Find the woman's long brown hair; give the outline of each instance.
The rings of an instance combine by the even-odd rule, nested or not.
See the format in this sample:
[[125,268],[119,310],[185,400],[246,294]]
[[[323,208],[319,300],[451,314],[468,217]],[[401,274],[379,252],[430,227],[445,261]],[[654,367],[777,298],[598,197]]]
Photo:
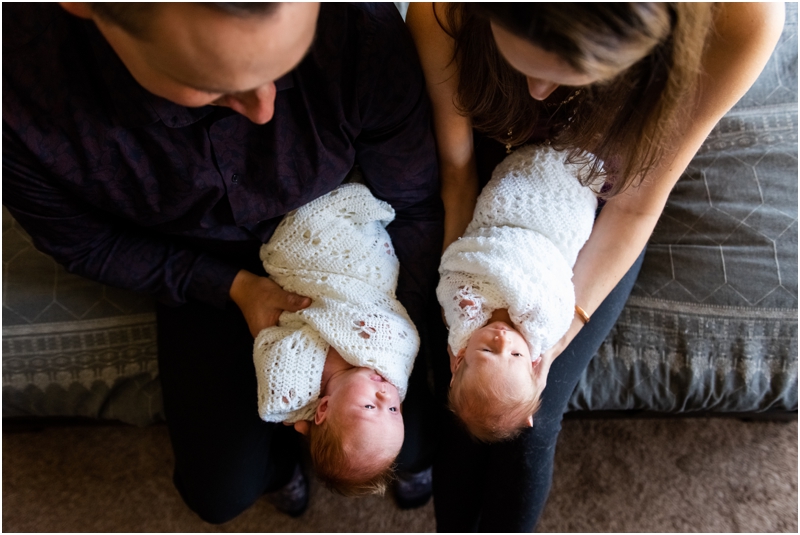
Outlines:
[[[587,184],[604,180],[611,185],[603,196],[610,197],[643,179],[673,145],[695,96],[705,42],[712,22],[713,6],[709,4],[664,3],[608,4],[487,3],[483,4],[449,4],[440,23],[455,40],[454,58],[460,71],[456,107],[470,118],[475,129],[504,144],[518,145],[529,141],[535,130],[548,126],[550,143],[558,150],[568,150],[571,162],[585,164],[582,180]],[[559,55],[576,71],[601,77],[604,81],[580,88],[561,88],[545,101],[537,101],[529,95],[525,76],[510,67],[496,48],[490,25],[490,21],[541,48]]]

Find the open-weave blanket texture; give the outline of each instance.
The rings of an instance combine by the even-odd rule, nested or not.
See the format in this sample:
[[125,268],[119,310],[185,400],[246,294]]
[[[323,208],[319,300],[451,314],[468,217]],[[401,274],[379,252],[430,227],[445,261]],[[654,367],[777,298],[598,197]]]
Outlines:
[[554,344],[567,332],[573,318],[575,301],[571,272],[579,252],[592,230],[597,203],[596,193],[577,179],[580,166],[566,162],[566,154],[545,146],[526,146],[516,151],[497,166],[478,198],[473,218],[462,237],[447,248],[440,263],[437,295],[449,327],[448,344],[455,355],[465,348],[472,333],[487,323],[494,310],[507,308],[512,321],[528,343],[533,361]]
[[260,254],[265,270],[276,283],[286,290],[310,297],[313,304],[297,312],[282,312],[277,326],[261,330],[254,343],[254,362],[257,374],[259,415],[263,420],[273,422],[312,419],[318,403],[323,369],[329,346],[333,346],[349,364],[373,369],[398,388],[401,400],[405,398],[408,380],[419,346],[418,334],[406,311],[394,295],[400,266],[385,227],[394,219],[395,213],[390,205],[375,198],[366,186],[359,184],[345,184],[285,216],[268,243],[262,246]]

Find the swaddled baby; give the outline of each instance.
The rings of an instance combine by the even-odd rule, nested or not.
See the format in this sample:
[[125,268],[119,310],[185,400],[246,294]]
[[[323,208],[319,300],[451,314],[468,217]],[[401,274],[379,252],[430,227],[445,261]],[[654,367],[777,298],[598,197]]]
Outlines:
[[566,155],[546,146],[528,146],[518,150],[499,164],[479,196],[473,218],[462,237],[447,248],[440,263],[437,295],[449,328],[448,346],[453,374],[449,396],[450,407],[475,437],[486,442],[510,438],[532,423],[549,366],[543,365],[541,355],[561,338],[570,327],[575,308],[572,268],[579,252],[592,230],[597,202],[596,194],[577,180],[579,167],[565,162]]
[[260,254],[265,270],[283,289],[312,298],[311,306],[297,312],[282,312],[277,326],[261,330],[254,343],[254,361],[257,375],[259,415],[264,421],[290,424],[309,437],[312,460],[318,476],[332,488],[348,496],[383,491],[403,441],[404,430],[400,404],[406,394],[408,380],[419,345],[418,335],[404,308],[394,296],[400,266],[385,228],[394,218],[394,210],[386,203],[375,199],[363,184],[347,184],[286,215]]

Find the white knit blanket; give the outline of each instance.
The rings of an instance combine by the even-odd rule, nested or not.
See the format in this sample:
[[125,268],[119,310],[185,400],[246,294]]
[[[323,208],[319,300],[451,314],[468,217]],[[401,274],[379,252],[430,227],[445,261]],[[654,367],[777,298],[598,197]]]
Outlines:
[[390,205],[374,198],[366,186],[358,184],[346,184],[286,215],[269,242],[261,247],[260,256],[266,271],[274,281],[286,290],[310,297],[313,304],[297,313],[282,312],[277,326],[262,330],[254,341],[254,360],[258,383],[258,411],[263,420],[273,422],[292,422],[313,418],[320,395],[322,374],[329,345],[334,347],[349,364],[373,369],[398,388],[401,400],[405,397],[408,381],[419,346],[418,334],[406,311],[394,295],[400,266],[385,227],[396,216]]
[[577,180],[578,166],[565,163],[565,155],[547,146],[527,146],[516,151],[497,166],[489,182],[479,196],[473,218],[463,237],[449,246],[442,257],[437,295],[449,327],[449,344],[454,354],[465,348],[472,333],[486,324],[495,309],[507,308],[512,321],[528,343],[533,361],[555,344],[567,331],[573,318],[575,301],[572,272],[578,253],[591,233],[597,202],[596,194]]

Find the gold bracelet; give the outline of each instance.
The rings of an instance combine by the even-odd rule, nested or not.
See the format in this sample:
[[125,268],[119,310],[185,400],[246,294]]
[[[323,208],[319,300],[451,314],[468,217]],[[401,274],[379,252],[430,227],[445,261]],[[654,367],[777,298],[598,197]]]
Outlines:
[[590,317],[580,306],[576,305],[575,307],[575,311],[578,316],[584,324],[586,324],[590,321]]

